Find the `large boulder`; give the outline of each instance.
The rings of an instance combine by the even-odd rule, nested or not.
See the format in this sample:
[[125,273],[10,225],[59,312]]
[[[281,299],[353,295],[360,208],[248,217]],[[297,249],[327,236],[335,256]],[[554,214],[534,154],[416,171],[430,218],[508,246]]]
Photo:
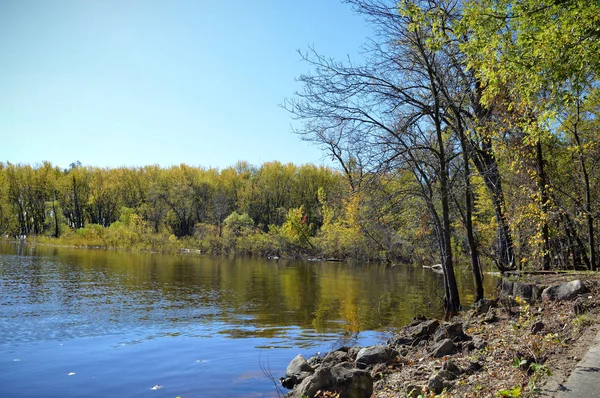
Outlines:
[[331,369],[331,373],[334,379],[335,390],[340,392],[340,398],[370,398],[373,391],[373,380],[371,374],[365,371],[358,369],[347,368],[343,364],[335,366]]
[[289,363],[286,369],[285,375],[288,377],[301,375],[303,372],[307,372],[312,373],[314,370],[308,362],[303,356],[299,354]]
[[539,286],[534,283],[528,283],[506,280],[505,278],[502,282],[502,286],[500,294],[501,297],[506,296],[519,297],[524,300],[531,302],[537,301],[541,296],[542,291],[546,286]]
[[302,381],[290,395],[291,397],[296,398],[307,397],[311,398],[315,396],[318,391],[331,390],[337,392],[340,398],[369,398],[373,391],[373,380],[371,375],[367,372],[363,370],[352,368],[349,363],[342,363],[331,368],[325,367],[320,368],[312,375]]
[[365,368],[371,365],[379,363],[386,363],[399,354],[394,350],[387,346],[379,345],[362,348],[359,352],[356,357],[356,364],[358,368]]
[[294,389],[290,395],[293,398],[300,398],[304,397],[313,398],[319,390],[331,389],[334,384],[334,379],[330,368],[320,368],[312,375],[306,378]]
[[542,293],[542,300],[568,300],[572,299],[576,297],[580,294],[587,292],[585,285],[583,284],[581,280],[575,280],[570,282],[564,283],[546,288]]

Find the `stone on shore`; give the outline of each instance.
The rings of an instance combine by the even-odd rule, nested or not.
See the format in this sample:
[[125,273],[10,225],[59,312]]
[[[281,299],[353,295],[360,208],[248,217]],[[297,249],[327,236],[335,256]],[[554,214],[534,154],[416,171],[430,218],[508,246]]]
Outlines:
[[434,345],[432,352],[432,356],[437,358],[456,353],[457,349],[454,343],[449,339],[444,339]]
[[371,365],[379,363],[386,363],[395,357],[398,353],[390,347],[381,345],[376,345],[363,348],[358,352],[356,359],[356,363],[357,367],[361,368],[365,368]]
[[285,373],[286,377],[290,377],[295,375],[298,376],[303,372],[307,372],[312,373],[314,370],[303,356],[299,354],[290,362],[286,369]]
[[564,283],[546,288],[542,293],[542,300],[570,300],[576,297],[580,294],[587,292],[585,285],[583,284],[581,280],[576,280]]

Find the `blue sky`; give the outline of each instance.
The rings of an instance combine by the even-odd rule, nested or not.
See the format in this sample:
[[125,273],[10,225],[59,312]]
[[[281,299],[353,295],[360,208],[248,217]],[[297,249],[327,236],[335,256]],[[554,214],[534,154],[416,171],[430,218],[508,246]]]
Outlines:
[[296,52],[312,44],[320,52],[338,58],[360,58],[360,48],[369,33],[363,18],[354,14],[350,7],[335,0],[177,1],[79,0],[5,0],[0,2],[0,161],[35,164],[47,160],[64,168],[78,159],[85,165],[104,167],[187,164],[198,166],[226,168],[243,159],[257,165],[276,159],[283,162],[330,164],[318,148],[302,141],[290,132],[291,116],[277,105],[301,87],[293,79],[310,70]]

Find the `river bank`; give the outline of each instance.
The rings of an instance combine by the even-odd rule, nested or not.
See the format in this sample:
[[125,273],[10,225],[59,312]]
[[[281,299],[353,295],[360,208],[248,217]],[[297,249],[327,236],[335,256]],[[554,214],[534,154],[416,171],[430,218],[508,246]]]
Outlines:
[[[415,319],[384,346],[370,347],[343,347],[320,358],[310,358],[306,363],[313,368],[312,381],[305,372],[303,381],[297,380],[290,396],[342,397],[346,396],[403,397],[488,397],[492,396],[511,397],[540,395],[552,396],[558,385],[566,380],[597,334],[600,309],[600,276],[592,274],[572,275],[531,275],[518,281],[507,280],[498,300],[487,300],[476,304],[473,308],[448,322],[431,319]],[[526,286],[557,286],[546,291],[542,298],[530,303],[513,292],[527,290]],[[283,383],[289,386],[290,373]]]

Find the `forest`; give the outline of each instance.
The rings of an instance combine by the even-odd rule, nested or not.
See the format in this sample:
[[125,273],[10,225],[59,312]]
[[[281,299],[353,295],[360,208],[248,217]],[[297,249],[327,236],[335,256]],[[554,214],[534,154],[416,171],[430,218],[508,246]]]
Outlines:
[[49,243],[159,251],[198,250],[202,253],[308,257],[345,260],[442,263],[448,312],[460,307],[453,266],[458,260],[471,262],[479,299],[482,295],[480,262],[487,259],[501,271],[520,269],[597,269],[598,255],[600,85],[600,2],[584,0],[400,0],[347,0],[348,4],[372,26],[375,35],[364,44],[363,61],[334,60],[312,48],[299,52],[309,71],[298,78],[302,88],[282,104],[299,122],[294,133],[318,146],[338,164],[336,168],[271,162],[256,166],[242,162],[222,170],[188,166],[103,169],[74,163],[66,170],[46,162],[36,165],[0,163],[0,234],[8,236],[32,236]]

